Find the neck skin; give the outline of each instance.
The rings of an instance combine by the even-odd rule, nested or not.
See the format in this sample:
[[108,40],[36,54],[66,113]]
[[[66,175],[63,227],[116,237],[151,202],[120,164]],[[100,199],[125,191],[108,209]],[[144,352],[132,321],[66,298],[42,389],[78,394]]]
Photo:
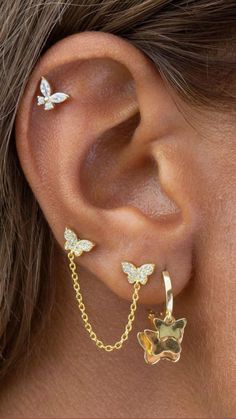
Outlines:
[[[218,396],[218,383],[209,372],[209,357],[206,352],[205,358],[199,356],[198,346],[204,343],[193,345],[204,332],[195,326],[202,319],[203,309],[198,306],[200,302],[193,284],[180,296],[175,299],[174,313],[176,318],[186,316],[188,323],[183,341],[182,356],[178,364],[162,361],[153,366],[146,365],[143,358],[143,351],[136,340],[136,332],[150,326],[147,317],[147,307],[139,305],[135,324],[129,340],[124,345],[122,350],[109,353],[98,350],[85,331],[82,325],[69,275],[64,263],[58,261],[57,283],[58,287],[54,313],[39,352],[30,358],[26,368],[21,367],[7,380],[2,391],[0,417],[11,417],[94,418],[122,418],[207,417],[224,416],[225,412]],[[81,286],[90,320],[97,334],[108,343],[118,340],[123,330],[129,309],[129,302],[121,300],[95,278],[80,270]],[[192,303],[196,300],[196,317],[193,316]],[[215,397],[208,397],[210,392]]]

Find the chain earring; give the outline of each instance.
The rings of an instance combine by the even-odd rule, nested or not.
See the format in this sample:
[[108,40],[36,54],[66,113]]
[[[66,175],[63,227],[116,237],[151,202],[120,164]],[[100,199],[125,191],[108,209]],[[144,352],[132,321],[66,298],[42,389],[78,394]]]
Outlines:
[[98,338],[90,323],[81,292],[75,261],[74,262],[75,256],[81,256],[85,252],[89,252],[95,245],[94,243],[88,240],[80,240],[74,232],[70,229],[66,228],[64,233],[65,243],[64,248],[68,251],[67,255],[69,260],[69,266],[74,289],[76,294],[76,298],[85,330],[87,331],[91,340],[95,343],[97,347],[108,352],[122,348],[124,342],[127,340],[132,329],[137,307],[137,302],[139,298],[139,291],[142,285],[146,285],[149,276],[154,272],[155,266],[154,264],[145,264],[139,267],[137,267],[133,264],[129,262],[124,262],[121,264],[123,272],[127,275],[128,282],[133,285],[133,289],[132,302],[130,306],[130,311],[128,316],[128,320],[124,328],[124,331],[118,341],[113,344],[106,344]]
[[154,326],[155,330],[145,329],[144,332],[139,332],[137,335],[138,340],[144,351],[144,358],[147,363],[153,365],[163,359],[169,360],[176,363],[180,358],[181,348],[181,344],[183,337],[184,331],[187,321],[185,318],[175,320],[172,314],[173,310],[173,295],[171,281],[169,273],[163,270],[162,274],[165,288],[166,300],[166,310],[164,319],[160,319],[153,314],[149,314],[149,318]]

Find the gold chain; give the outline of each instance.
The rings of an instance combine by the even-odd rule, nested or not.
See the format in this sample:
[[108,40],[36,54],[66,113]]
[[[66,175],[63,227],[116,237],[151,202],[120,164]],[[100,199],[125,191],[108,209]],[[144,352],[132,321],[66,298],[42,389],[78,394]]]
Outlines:
[[124,343],[128,338],[130,332],[131,332],[134,320],[135,320],[135,314],[137,307],[137,302],[139,298],[140,283],[136,282],[134,284],[134,291],[132,297],[132,302],[130,306],[130,312],[128,316],[128,321],[126,325],[123,333],[120,338],[121,339],[112,345],[105,344],[98,338],[91,325],[89,322],[89,320],[83,300],[80,287],[78,275],[76,271],[76,265],[74,261],[75,255],[71,250],[68,254],[69,263],[69,267],[71,271],[71,276],[73,283],[73,287],[76,293],[76,298],[81,315],[84,325],[85,329],[88,333],[92,341],[94,341],[97,347],[106,351],[110,352],[116,349],[121,349]]

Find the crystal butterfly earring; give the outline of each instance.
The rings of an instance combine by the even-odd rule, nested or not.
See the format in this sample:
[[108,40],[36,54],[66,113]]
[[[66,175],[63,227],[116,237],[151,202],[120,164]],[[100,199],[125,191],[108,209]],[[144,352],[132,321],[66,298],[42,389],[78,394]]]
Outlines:
[[164,319],[158,318],[154,314],[150,314],[149,317],[153,325],[155,330],[145,329],[144,331],[137,334],[138,341],[144,350],[144,358],[147,364],[155,364],[162,359],[168,360],[176,363],[180,358],[181,349],[181,344],[183,337],[185,327],[188,321],[184,318],[176,320],[175,319],[172,314],[173,308],[173,297],[171,281],[169,273],[163,270],[162,274],[165,288],[166,300],[166,310]]
[[44,105],[44,110],[50,110],[54,109],[55,104],[57,104],[61,103],[65,101],[69,98],[69,95],[65,93],[59,92],[53,93],[52,95],[52,90],[50,85],[46,78],[42,77],[41,79],[40,86],[40,90],[43,96],[37,96],[37,102],[38,106]]
[[84,326],[91,340],[95,343],[98,348],[109,352],[120,349],[122,348],[123,344],[128,338],[134,323],[137,306],[137,302],[139,298],[139,291],[142,285],[146,284],[150,275],[154,272],[155,265],[153,263],[145,264],[139,267],[136,266],[129,262],[123,262],[121,265],[123,271],[127,276],[128,282],[133,285],[133,289],[132,302],[130,306],[130,310],[127,322],[124,328],[124,331],[119,340],[113,344],[107,344],[98,338],[90,323],[82,295],[75,261],[75,257],[81,256],[84,252],[88,252],[92,250],[95,244],[89,240],[82,240],[78,238],[75,232],[68,228],[66,228],[64,232],[65,244],[64,246],[67,253],[73,286],[75,291],[75,295],[80,313]]

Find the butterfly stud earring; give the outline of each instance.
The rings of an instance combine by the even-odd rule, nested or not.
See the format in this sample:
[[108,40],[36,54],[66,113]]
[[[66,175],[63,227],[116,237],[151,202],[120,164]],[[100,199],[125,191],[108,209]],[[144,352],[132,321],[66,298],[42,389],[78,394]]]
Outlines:
[[94,243],[88,240],[83,239],[83,240],[78,239],[77,235],[73,231],[68,228],[66,228],[64,233],[65,243],[64,248],[65,246],[65,250],[68,250],[74,253],[77,257],[81,256],[84,252],[90,252],[95,245]]
[[184,318],[176,320],[175,319],[172,314],[173,308],[173,296],[170,276],[167,271],[163,271],[162,274],[164,282],[166,298],[166,311],[164,319],[159,318],[152,314],[148,316],[154,326],[154,330],[146,329],[144,331],[137,334],[138,341],[144,350],[144,358],[147,364],[155,364],[162,359],[168,360],[176,363],[180,358],[181,349],[181,344],[183,337],[185,327],[188,321]]
[[146,284],[148,280],[148,276],[152,274],[154,272],[155,266],[153,263],[145,264],[139,267],[137,267],[133,264],[129,262],[122,262],[122,267],[123,271],[128,277],[128,281],[130,284],[134,284],[136,282],[141,284],[144,285]]
[[54,109],[55,104],[57,104],[61,103],[65,101],[69,98],[69,95],[65,93],[59,92],[53,93],[52,95],[52,90],[50,85],[46,78],[42,77],[41,79],[40,86],[40,90],[43,96],[37,96],[37,102],[38,106],[44,105],[44,110],[50,110]]

